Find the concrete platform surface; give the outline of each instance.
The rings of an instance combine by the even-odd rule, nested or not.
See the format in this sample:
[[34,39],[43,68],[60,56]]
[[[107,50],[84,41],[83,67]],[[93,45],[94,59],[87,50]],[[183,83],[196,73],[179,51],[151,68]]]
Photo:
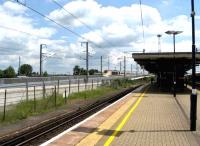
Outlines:
[[[187,105],[188,100],[181,100],[181,96],[187,96],[183,94],[177,96],[178,100],[177,100],[171,95],[173,94],[159,92],[155,86],[148,86],[141,89],[128,95],[113,105],[81,124],[71,130],[66,132],[50,141],[45,145],[52,146],[69,146],[73,145],[82,146],[126,146],[200,146],[199,140],[200,136],[199,131],[195,132],[189,131],[189,124],[188,113],[182,109],[189,106],[184,106],[180,108],[181,105]],[[177,103],[180,99],[181,103]]]

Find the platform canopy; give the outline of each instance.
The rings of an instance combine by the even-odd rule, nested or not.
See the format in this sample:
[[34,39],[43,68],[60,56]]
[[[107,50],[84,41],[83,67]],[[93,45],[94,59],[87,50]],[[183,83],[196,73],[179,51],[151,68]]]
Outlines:
[[[192,67],[192,53],[190,52],[176,52],[175,54],[172,52],[164,52],[160,53],[133,53],[132,56],[136,62],[146,70],[150,72],[150,73],[154,73],[156,74],[159,72],[173,72],[174,70],[174,63],[176,67],[176,72],[182,74],[186,73],[186,71],[190,70]],[[200,53],[196,53],[196,63],[197,65],[200,64]]]

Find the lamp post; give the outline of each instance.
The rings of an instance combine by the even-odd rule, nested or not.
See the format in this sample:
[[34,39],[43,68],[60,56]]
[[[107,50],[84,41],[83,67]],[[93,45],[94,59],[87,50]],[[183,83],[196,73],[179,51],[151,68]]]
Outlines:
[[195,15],[194,4],[194,0],[191,0],[191,9],[192,25],[192,93],[190,97],[190,103],[191,101],[190,110],[190,129],[191,131],[195,131],[196,129],[197,110],[197,97],[196,84],[195,86],[196,82],[196,67],[195,69],[196,61],[196,54],[195,37]]
[[175,54],[175,35],[177,35],[183,32],[184,31],[166,31],[165,33],[169,35],[173,34],[171,35],[173,35],[173,39],[174,53],[174,60],[173,58],[174,62],[172,63],[174,63],[173,67],[174,65],[173,77],[173,81],[174,87],[173,94],[175,98],[176,96],[176,67]]

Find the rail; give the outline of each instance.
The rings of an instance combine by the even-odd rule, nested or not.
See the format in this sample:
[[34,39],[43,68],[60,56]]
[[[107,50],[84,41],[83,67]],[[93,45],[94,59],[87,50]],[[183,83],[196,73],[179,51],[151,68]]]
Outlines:
[[17,133],[19,134],[12,137],[8,137],[8,138],[1,141],[0,140],[0,145],[3,146],[10,146],[19,145],[17,146],[28,144],[32,141],[49,133],[60,127],[63,127],[63,125],[68,125],[68,127],[69,127],[75,124],[84,119],[93,113],[102,108],[110,104],[115,101],[124,96],[138,87],[140,86],[135,86],[137,87],[126,89],[126,90],[116,94],[117,95],[112,96],[109,98],[104,99],[100,101],[98,101],[91,105],[74,112],[74,113],[69,114],[57,117],[58,118],[49,121],[44,124],[35,126],[26,131],[22,133]]

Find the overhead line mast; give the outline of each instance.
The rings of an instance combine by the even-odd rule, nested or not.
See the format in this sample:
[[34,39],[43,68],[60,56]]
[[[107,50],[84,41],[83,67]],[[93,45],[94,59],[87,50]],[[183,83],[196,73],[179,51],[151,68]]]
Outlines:
[[88,42],[82,42],[81,41],[81,45],[84,43],[86,44],[86,82],[88,82],[89,71],[88,67],[89,69],[89,55],[88,46]]

